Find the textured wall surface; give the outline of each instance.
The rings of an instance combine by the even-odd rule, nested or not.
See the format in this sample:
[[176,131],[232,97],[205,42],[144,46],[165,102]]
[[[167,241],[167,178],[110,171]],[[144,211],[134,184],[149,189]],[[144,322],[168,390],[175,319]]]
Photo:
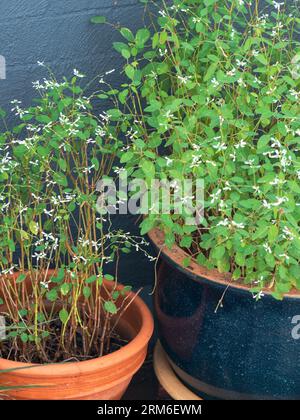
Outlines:
[[[114,68],[116,72],[111,76],[111,82],[117,82],[121,80],[120,70],[121,66],[120,56],[112,49],[112,42],[119,38],[118,33],[106,25],[94,25],[90,23],[90,18],[95,15],[105,15],[109,21],[127,26],[134,30],[142,24],[143,10],[138,0],[0,0],[0,54],[6,58],[6,80],[0,80],[0,107],[11,109],[9,102],[13,99],[19,99],[28,106],[35,93],[32,87],[32,81],[39,80],[46,76],[45,70],[37,65],[37,61],[45,61],[52,69],[58,78],[64,75],[70,76],[75,67],[87,75],[87,80],[91,80],[96,76]],[[131,282],[138,286],[144,284],[151,283],[153,278],[153,266],[140,254],[134,252],[123,259],[121,274],[123,282]],[[137,229],[134,223],[134,217],[118,217],[117,223],[125,229],[136,233]]]
[[0,105],[4,106],[13,98],[23,99],[25,103],[29,102],[33,93],[31,86],[31,82],[44,76],[44,70],[39,68],[36,64],[38,60],[47,62],[57,75],[69,75],[74,67],[84,71],[90,79],[104,71],[120,67],[120,59],[111,47],[112,43],[119,35],[107,25],[102,26],[90,24],[90,18],[94,15],[105,15],[110,21],[127,25],[133,29],[141,24],[143,9],[137,0],[0,0],[0,23],[1,27],[0,40],[0,54],[6,58],[7,72],[7,79],[0,82]]

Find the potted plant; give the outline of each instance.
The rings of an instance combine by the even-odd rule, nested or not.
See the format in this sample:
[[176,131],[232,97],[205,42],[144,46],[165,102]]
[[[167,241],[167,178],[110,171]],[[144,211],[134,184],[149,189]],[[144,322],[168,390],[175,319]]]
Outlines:
[[204,180],[204,212],[190,224],[191,214],[171,207],[170,212],[149,211],[141,223],[142,234],[148,233],[161,255],[155,301],[162,345],[178,375],[203,396],[228,399],[300,399],[300,345],[294,330],[299,312],[300,292],[300,247],[299,224],[300,167],[299,150],[300,133],[299,8],[292,2],[227,0],[176,0],[169,2],[151,2],[150,15],[153,24],[150,29],[144,27],[134,34],[128,28],[121,28],[122,41],[114,45],[126,60],[124,70],[129,80],[119,93],[122,128],[129,143],[121,159],[133,179],[142,179],[150,186],[152,178],[171,182],[171,198],[183,180]]
[[[93,112],[93,102],[102,98],[101,94],[86,95],[78,82],[82,75],[74,69],[74,78],[60,82],[53,77],[33,84],[41,95],[34,106],[25,109],[15,100],[12,109],[21,119],[21,123],[12,130],[1,133],[0,194],[1,215],[0,220],[0,314],[6,325],[6,334],[0,342],[0,369],[5,371],[1,377],[1,384],[13,387],[7,390],[8,398],[21,399],[120,399],[132,377],[144,361],[153,328],[152,316],[140,298],[127,287],[118,284],[118,263],[121,253],[127,254],[133,246],[136,250],[143,249],[144,240],[112,228],[110,220],[105,216],[96,186],[98,180],[109,176],[119,144],[108,112],[98,117]],[[108,274],[108,267],[115,265],[115,275]],[[22,369],[33,365],[36,369]]]

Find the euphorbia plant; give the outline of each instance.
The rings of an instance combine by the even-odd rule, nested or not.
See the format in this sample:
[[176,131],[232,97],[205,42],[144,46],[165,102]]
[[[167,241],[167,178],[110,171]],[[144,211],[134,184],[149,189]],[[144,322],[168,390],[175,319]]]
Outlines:
[[300,164],[299,153],[300,131],[300,80],[299,76],[300,46],[300,13],[296,2],[226,0],[174,0],[170,2],[151,2],[150,16],[153,23],[149,29],[144,27],[135,34],[125,27],[119,31],[125,40],[114,45],[126,60],[124,68],[128,81],[118,95],[122,122],[121,128],[128,140],[127,151],[122,153],[122,161],[133,178],[178,180],[202,178],[205,183],[205,208],[202,223],[193,226],[187,225],[184,215],[150,213],[141,224],[143,234],[157,225],[164,230],[168,247],[177,243],[202,265],[224,272],[231,272],[234,281],[242,281],[258,292],[268,287],[278,299],[295,287],[300,290],[300,239],[299,235],[300,209]]
[[[74,78],[60,82],[53,78],[33,84],[41,95],[34,106],[22,110],[20,102],[14,101],[13,110],[21,118],[21,123],[11,131],[3,132],[0,137],[1,160],[0,165],[0,265],[1,315],[5,317],[7,338],[0,342],[0,356],[11,360],[31,362],[54,362],[66,360],[81,360],[106,354],[120,345],[120,340],[115,341],[117,322],[130,301],[124,293],[130,289],[117,290],[117,268],[114,276],[107,274],[106,264],[112,262],[117,266],[120,254],[128,252],[133,245],[138,250],[145,240],[112,229],[110,221],[98,210],[96,184],[98,180],[110,175],[115,155],[120,143],[115,134],[115,129],[108,114],[97,116],[93,109],[93,101],[102,97],[97,94],[86,96],[78,81],[82,76],[78,71],[74,71]],[[105,277],[114,286],[108,290],[103,282]],[[121,294],[123,303],[117,303]]]

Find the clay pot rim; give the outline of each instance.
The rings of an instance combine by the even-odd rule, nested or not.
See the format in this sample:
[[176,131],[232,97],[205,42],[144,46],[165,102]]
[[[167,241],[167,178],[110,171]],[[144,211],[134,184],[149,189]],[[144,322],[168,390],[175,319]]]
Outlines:
[[[44,377],[52,377],[73,376],[77,374],[94,374],[96,370],[113,369],[117,364],[126,363],[126,360],[136,353],[137,354],[143,350],[148,343],[154,331],[154,323],[152,315],[148,307],[139,296],[135,296],[135,292],[126,292],[126,295],[134,297],[130,307],[135,309],[139,314],[141,318],[141,327],[138,333],[130,342],[120,349],[112,353],[105,356],[84,361],[74,362],[46,364],[40,364],[17,362],[0,358],[0,370],[7,370],[16,369],[16,372],[10,372],[11,375],[15,374],[21,376],[33,378]],[[110,286],[112,282],[104,279],[105,286]],[[124,286],[119,283],[116,289],[121,290]],[[53,270],[49,270],[50,274]]]
[[[212,269],[210,270],[198,264],[195,259],[192,259],[188,268],[183,267],[182,262],[185,258],[190,257],[190,255],[176,244],[170,249],[165,244],[165,235],[163,231],[158,228],[154,228],[147,234],[157,250],[161,253],[175,266],[182,272],[186,274],[190,278],[195,281],[201,282],[206,281],[224,287],[228,287],[237,291],[245,293],[251,293],[250,291],[251,287],[245,284],[234,282],[234,284],[230,273],[221,273],[216,269]],[[300,299],[300,291],[293,289],[288,294],[284,294],[284,298],[291,299]],[[263,291],[265,297],[274,299],[270,290],[265,288]]]

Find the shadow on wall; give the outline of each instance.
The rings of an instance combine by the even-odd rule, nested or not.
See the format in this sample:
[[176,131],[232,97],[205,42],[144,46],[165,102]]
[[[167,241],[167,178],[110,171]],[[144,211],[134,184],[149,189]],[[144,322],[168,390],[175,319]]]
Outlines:
[[[10,111],[10,101],[14,99],[21,100],[24,106],[28,106],[36,93],[32,86],[32,82],[47,77],[46,70],[38,66],[37,61],[44,61],[54,72],[58,79],[64,76],[71,77],[74,67],[87,75],[86,82],[95,78],[95,89],[98,76],[112,69],[116,70],[107,80],[113,84],[121,82],[121,65],[120,56],[112,49],[112,43],[119,39],[119,34],[107,25],[94,25],[90,23],[90,18],[95,15],[105,15],[110,21],[129,27],[133,30],[140,27],[144,13],[143,7],[138,0],[11,0],[0,2],[0,23],[1,27],[0,44],[0,53],[3,58],[0,62],[0,107]],[[134,252],[125,256],[121,265],[120,278],[125,283],[133,284],[137,287],[147,284],[151,284],[153,280],[153,265],[143,256]],[[138,230],[133,217],[121,216],[116,223],[125,230],[138,234]],[[8,119],[9,126],[14,122],[11,115]]]

